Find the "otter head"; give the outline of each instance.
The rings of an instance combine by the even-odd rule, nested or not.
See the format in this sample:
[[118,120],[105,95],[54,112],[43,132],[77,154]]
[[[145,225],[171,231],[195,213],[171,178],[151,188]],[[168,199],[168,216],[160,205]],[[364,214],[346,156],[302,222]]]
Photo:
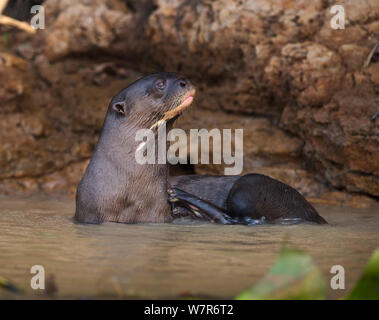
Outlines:
[[120,124],[126,124],[135,126],[137,128],[148,128],[153,129],[161,123],[166,122],[172,124],[175,120],[193,101],[195,90],[190,81],[176,73],[161,72],[146,76],[136,81],[118,93],[112,100],[109,106],[108,113],[114,116]]

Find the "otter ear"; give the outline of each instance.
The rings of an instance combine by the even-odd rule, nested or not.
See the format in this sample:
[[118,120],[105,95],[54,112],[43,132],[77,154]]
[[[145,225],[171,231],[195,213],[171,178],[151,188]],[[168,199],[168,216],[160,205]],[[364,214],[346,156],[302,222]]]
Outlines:
[[117,102],[113,103],[112,108],[115,111],[121,115],[125,116],[127,112],[126,110],[126,106],[125,102],[121,101],[119,102]]

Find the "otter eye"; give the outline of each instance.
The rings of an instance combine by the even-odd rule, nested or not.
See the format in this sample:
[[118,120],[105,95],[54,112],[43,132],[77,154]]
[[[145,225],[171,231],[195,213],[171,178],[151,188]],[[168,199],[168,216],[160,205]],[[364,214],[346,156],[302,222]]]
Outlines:
[[163,90],[165,88],[166,84],[166,80],[164,79],[160,79],[156,81],[155,85],[159,90]]

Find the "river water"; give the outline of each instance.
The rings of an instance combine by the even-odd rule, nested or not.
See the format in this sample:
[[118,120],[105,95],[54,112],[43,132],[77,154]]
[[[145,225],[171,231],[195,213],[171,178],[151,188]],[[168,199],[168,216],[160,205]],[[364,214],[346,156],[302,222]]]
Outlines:
[[[77,225],[72,218],[75,207],[74,199],[45,197],[28,198],[0,197],[0,275],[24,290],[26,295],[20,297],[43,298],[40,292],[31,289],[30,281],[33,276],[29,269],[34,265],[43,265],[47,276],[53,275],[58,288],[57,297],[64,298],[176,298],[190,296],[208,298],[232,298],[240,292],[248,288],[263,277],[278,256],[284,239],[291,245],[310,253],[321,270],[328,284],[328,297],[333,299],[343,297],[352,287],[358,279],[374,249],[379,248],[379,209],[357,209],[342,207],[315,206],[330,225],[297,224],[293,225],[226,226],[205,223],[192,223],[128,225],[111,223],[100,225]],[[345,268],[346,290],[332,290],[329,285],[332,275],[329,269],[334,265],[341,265]]]

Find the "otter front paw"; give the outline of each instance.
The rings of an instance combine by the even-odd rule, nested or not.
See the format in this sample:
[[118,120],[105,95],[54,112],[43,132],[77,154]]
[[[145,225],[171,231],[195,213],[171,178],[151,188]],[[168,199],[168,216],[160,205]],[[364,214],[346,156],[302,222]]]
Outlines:
[[179,189],[175,188],[171,188],[167,190],[168,194],[168,201],[172,203],[178,202],[182,199],[181,198],[185,197],[186,194],[187,193]]
[[174,190],[175,189],[169,189],[167,190],[168,196],[168,201],[172,203],[177,202],[180,200],[176,197],[176,194]]

